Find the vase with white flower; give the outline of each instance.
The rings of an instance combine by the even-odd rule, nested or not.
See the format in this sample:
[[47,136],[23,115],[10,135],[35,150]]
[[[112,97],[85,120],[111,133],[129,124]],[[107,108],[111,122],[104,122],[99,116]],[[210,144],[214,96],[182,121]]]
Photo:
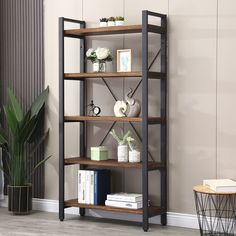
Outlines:
[[139,162],[141,161],[140,154],[140,150],[139,152],[135,144],[136,142],[136,140],[130,136],[128,137],[127,138],[127,142],[130,150],[129,151],[129,162]]
[[96,49],[91,48],[87,50],[86,55],[87,60],[90,60],[93,64],[93,72],[105,72],[106,70],[106,62],[112,61],[112,56],[110,50],[107,48],[101,48],[99,47]]

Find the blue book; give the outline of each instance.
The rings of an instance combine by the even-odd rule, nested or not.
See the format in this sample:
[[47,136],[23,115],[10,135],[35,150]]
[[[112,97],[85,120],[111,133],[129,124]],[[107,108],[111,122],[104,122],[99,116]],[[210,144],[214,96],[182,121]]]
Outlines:
[[94,204],[97,205],[105,205],[105,203],[107,195],[111,193],[111,171],[109,170],[94,170]]

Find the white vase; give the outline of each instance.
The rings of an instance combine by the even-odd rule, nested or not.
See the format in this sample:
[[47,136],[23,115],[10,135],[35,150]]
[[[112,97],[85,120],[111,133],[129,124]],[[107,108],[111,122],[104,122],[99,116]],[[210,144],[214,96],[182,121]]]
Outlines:
[[93,62],[93,72],[105,72],[106,70],[106,63],[104,62]]
[[116,26],[120,26],[124,25],[124,21],[115,21]]
[[107,27],[107,22],[100,22],[99,26],[102,27]]
[[119,145],[117,149],[117,152],[118,162],[128,162],[128,153],[129,155],[128,146],[126,145]]
[[131,150],[133,151],[129,151],[129,162],[140,162],[141,160],[140,156],[140,152],[136,150]]
[[115,26],[115,21],[108,21],[108,26]]

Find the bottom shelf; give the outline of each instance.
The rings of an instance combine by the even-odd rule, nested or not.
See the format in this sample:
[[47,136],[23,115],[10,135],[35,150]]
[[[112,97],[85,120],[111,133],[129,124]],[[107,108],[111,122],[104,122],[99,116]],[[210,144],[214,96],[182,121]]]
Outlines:
[[[135,214],[141,215],[143,214],[143,210],[141,209],[130,209],[113,207],[102,205],[98,205],[84,204],[78,203],[78,199],[71,199],[73,200],[68,200],[64,202],[64,206],[67,207],[76,207],[88,209],[95,209],[105,211],[117,212]],[[165,209],[163,209],[157,206],[150,206],[149,209],[149,217],[150,217],[162,214],[166,212]]]

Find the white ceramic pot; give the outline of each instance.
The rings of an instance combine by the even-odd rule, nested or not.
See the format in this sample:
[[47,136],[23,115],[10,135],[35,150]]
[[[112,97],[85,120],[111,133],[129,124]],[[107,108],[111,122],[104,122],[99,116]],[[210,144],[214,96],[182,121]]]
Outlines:
[[124,25],[124,21],[115,21],[116,26],[120,26]]
[[102,27],[107,27],[107,22],[100,22],[99,26]]
[[133,151],[129,151],[129,162],[140,162],[141,160],[140,156],[140,152],[136,150],[131,150]]
[[115,21],[108,21],[108,26],[115,26]]
[[118,162],[128,162],[128,153],[129,155],[128,146],[126,145],[119,145],[117,149],[117,152]]

